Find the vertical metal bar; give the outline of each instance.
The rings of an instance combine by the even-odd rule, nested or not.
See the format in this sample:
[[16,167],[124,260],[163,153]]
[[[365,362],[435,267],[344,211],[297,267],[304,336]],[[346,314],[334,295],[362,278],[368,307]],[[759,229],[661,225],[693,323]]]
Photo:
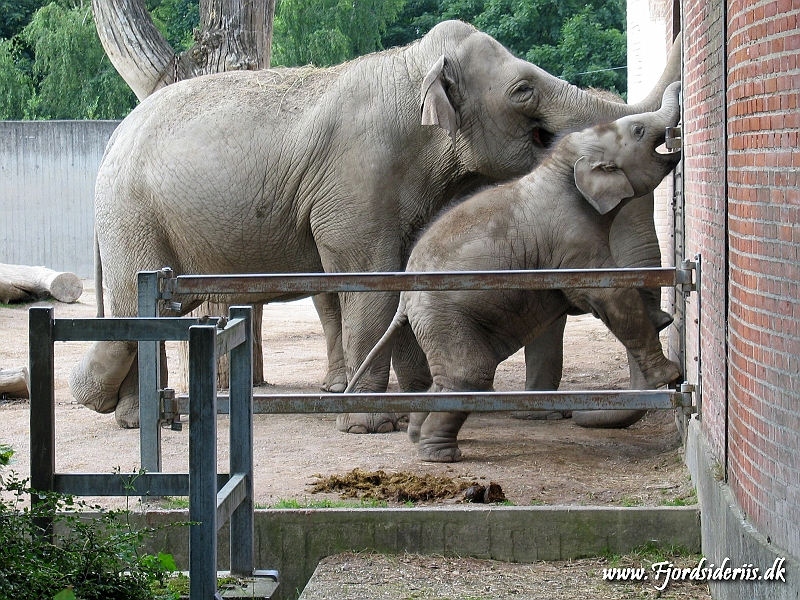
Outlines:
[[253,359],[252,306],[236,306],[229,309],[230,320],[237,318],[245,318],[246,341],[235,348],[230,353],[229,369],[230,375],[230,417],[229,422],[230,474],[245,473],[247,493],[245,498],[233,513],[230,520],[230,569],[232,573],[244,576],[251,576],[254,568],[253,461],[253,392],[252,387]]
[[[140,341],[138,345],[139,391],[140,437],[140,453],[141,467],[148,472],[158,472],[162,471],[161,450],[161,432],[159,424],[159,402],[160,370],[159,341]],[[159,285],[158,287],[159,272],[152,271],[138,273],[138,317],[158,317]]]
[[216,326],[191,326],[189,332],[189,500],[190,539],[189,547],[190,597],[194,600],[212,600],[216,592],[217,525],[216,520],[217,507],[216,503],[217,485],[216,398],[217,394]]
[[[30,456],[31,488],[36,491],[49,492],[54,490],[55,448],[55,407],[53,313],[52,307],[34,307],[29,310],[29,363],[30,385]],[[37,524],[45,535],[52,535],[52,519],[37,520]],[[34,494],[31,499],[34,504],[38,501],[38,496]]]

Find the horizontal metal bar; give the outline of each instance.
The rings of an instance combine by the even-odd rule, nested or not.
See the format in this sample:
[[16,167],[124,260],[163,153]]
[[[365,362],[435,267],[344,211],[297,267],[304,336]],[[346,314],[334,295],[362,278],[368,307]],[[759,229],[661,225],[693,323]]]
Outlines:
[[472,271],[416,273],[357,273],[202,275],[182,275],[172,280],[165,281],[171,295],[282,293],[309,294],[335,292],[426,290],[537,289],[587,288],[602,287],[663,287],[676,285],[676,269],[669,267],[661,268],[521,270],[476,272]]
[[[54,477],[54,487],[56,492],[77,496],[188,496],[189,490],[189,475],[185,473],[121,473],[109,474],[87,473],[56,473]],[[229,480],[229,474],[219,474],[217,480],[218,488],[223,488]]]
[[246,476],[244,473],[235,473],[226,484],[217,494],[217,529],[221,528],[229,519],[231,515],[245,498],[247,493]]
[[241,318],[230,320],[225,328],[217,331],[216,342],[216,351],[218,358],[246,341],[245,320]]
[[[485,412],[542,409],[546,410],[639,409],[671,409],[691,405],[691,395],[671,390],[620,390],[616,391],[540,391],[518,392],[455,392],[428,394],[424,393],[378,393],[254,395],[254,413],[261,414],[277,413],[284,414],[319,413],[373,412],[379,407],[381,411],[396,412],[453,411]],[[226,415],[229,411],[229,397],[225,394],[218,394],[218,413]],[[185,394],[177,396],[177,409],[179,414],[188,414],[188,398]]]
[[56,341],[144,341],[175,340],[184,341],[188,340],[188,328],[199,323],[200,319],[189,317],[130,318],[121,318],[55,319],[53,325],[54,337]]

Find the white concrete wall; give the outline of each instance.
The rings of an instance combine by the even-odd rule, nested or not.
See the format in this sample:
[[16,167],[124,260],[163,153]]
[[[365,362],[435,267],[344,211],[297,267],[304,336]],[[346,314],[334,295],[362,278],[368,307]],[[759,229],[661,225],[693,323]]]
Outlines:
[[0,121],[0,263],[45,266],[55,270],[72,272],[83,278],[92,278],[93,268],[94,181],[105,146],[118,121]]
[[[628,80],[628,103],[635,103],[646,97],[658,80],[666,64],[667,52],[668,18],[672,3],[668,0],[627,0]],[[655,192],[655,221],[660,243],[662,258],[662,266],[674,266],[673,212],[672,208],[673,188],[672,177],[668,177]],[[662,304],[669,304],[673,293],[665,289]]]

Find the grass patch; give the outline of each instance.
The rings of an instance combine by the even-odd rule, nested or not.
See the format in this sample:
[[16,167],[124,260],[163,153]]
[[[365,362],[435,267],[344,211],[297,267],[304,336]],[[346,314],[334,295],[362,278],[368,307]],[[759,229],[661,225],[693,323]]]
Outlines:
[[388,501],[373,499],[363,499],[359,501],[331,500],[327,499],[317,500],[313,500],[305,499],[301,501],[294,499],[279,499],[276,503],[264,508],[285,509],[315,509],[338,508],[386,508],[388,505]]

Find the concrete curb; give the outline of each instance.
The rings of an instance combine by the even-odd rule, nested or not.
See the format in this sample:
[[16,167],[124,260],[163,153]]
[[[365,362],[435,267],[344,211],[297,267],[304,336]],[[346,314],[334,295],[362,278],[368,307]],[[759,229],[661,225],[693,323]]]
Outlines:
[[712,581],[710,585],[713,597],[722,600],[800,600],[800,560],[769,542],[750,522],[738,506],[728,485],[721,481],[722,469],[716,460],[705,438],[699,421],[694,417],[689,424],[686,452],[686,462],[698,491],[699,506],[702,511],[702,551],[708,563],[718,567],[728,558],[727,566],[731,569],[740,568],[748,564],[759,569],[760,577],[781,558],[785,559],[780,565],[784,570],[785,582],[779,581],[746,580]]
[[[602,555],[607,552],[621,554],[647,544],[663,548],[684,548],[692,552],[700,552],[700,520],[698,507],[585,507],[563,506],[510,507],[504,506],[458,506],[445,508],[335,509],[300,510],[296,509],[256,510],[255,533],[256,568],[279,570],[281,582],[274,599],[294,599],[305,586],[321,558],[342,552],[370,550],[390,554],[414,553],[472,557],[517,562],[569,559]],[[166,551],[173,554],[180,569],[188,563],[188,527],[168,527],[159,532],[148,545],[148,552]],[[155,511],[136,516],[140,526],[159,527],[187,520],[186,511]],[[224,528],[220,533],[218,569],[227,569],[228,535]]]

